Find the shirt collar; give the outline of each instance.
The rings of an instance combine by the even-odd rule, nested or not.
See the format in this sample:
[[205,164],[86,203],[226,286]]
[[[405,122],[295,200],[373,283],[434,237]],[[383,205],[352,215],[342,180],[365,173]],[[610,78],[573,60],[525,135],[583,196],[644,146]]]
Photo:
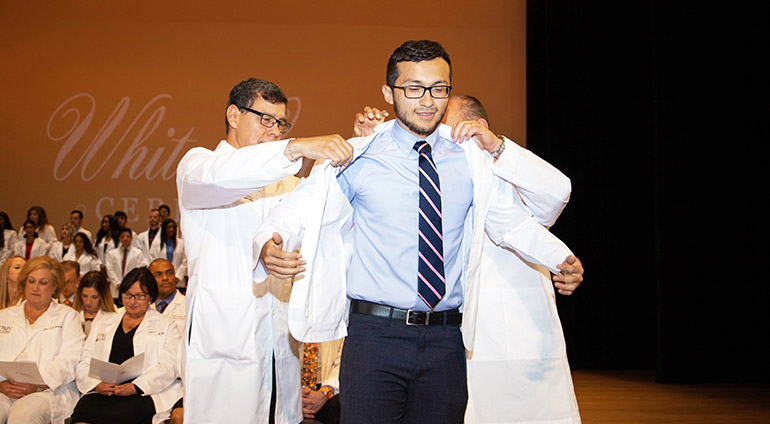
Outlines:
[[420,140],[425,140],[430,145],[432,150],[436,148],[436,147],[441,148],[441,140],[437,131],[435,131],[426,137],[424,138],[419,138],[409,132],[400,126],[398,122],[393,124],[392,137],[399,149],[406,156],[417,155],[413,148],[415,143]]

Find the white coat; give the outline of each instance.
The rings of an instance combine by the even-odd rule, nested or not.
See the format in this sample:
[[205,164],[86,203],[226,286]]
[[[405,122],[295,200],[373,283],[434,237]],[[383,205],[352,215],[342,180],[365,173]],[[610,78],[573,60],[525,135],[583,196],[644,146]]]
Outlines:
[[70,416],[79,397],[75,381],[75,367],[80,357],[84,338],[77,313],[74,309],[51,301],[48,309],[36,321],[32,327],[28,326],[24,312],[25,300],[18,305],[0,310],[0,361],[14,361],[26,348],[26,359],[35,361],[46,384],[50,387],[52,420],[52,424],[61,424]]
[[79,262],[80,271],[80,275],[82,276],[91,271],[100,271],[100,262],[97,256],[91,255],[84,251],[81,253],[80,257],[77,257],[77,253],[73,245],[71,247],[61,260],[65,261],[69,260]]
[[152,245],[150,245],[149,240],[149,229],[141,233],[137,237],[137,243],[145,256],[148,262],[148,263],[152,262],[150,251],[155,248],[159,249],[160,243],[160,233],[161,229],[159,228],[157,233],[153,240]]
[[114,240],[107,241],[103,238],[98,244],[94,241],[94,249],[100,262],[101,266],[106,266],[107,256],[112,250],[122,247],[119,241],[116,247]]
[[[177,237],[176,244],[171,262],[175,269],[176,277],[179,282],[184,282],[184,279],[187,275],[187,257],[185,251],[185,246],[183,240]],[[160,244],[160,235],[156,235],[153,245],[149,252],[149,256],[148,263],[149,263],[158,258],[168,259],[167,258],[165,247]]]
[[[558,217],[569,196],[569,181],[555,169],[527,151],[507,140],[506,151],[495,165],[474,143],[464,143],[474,182],[474,206],[468,220],[463,244],[468,260],[464,269],[465,298],[464,303],[463,337],[469,356],[469,394],[475,404],[501,413],[510,412],[510,399],[495,403],[500,398],[491,396],[502,386],[515,385],[517,392],[537,388],[537,394],[528,397],[526,409],[549,409],[553,401],[548,390],[555,389],[561,394],[557,399],[564,420],[558,423],[579,422],[561,331],[553,302],[553,290],[538,272],[527,274],[525,286],[534,283],[543,293],[550,289],[551,297],[530,295],[514,289],[506,296],[510,301],[517,296],[525,295],[518,303],[537,309],[524,323],[517,321],[527,310],[510,320],[500,321],[501,311],[485,300],[498,293],[486,289],[492,279],[516,285],[520,275],[511,273],[504,263],[497,264],[484,257],[484,250],[502,250],[497,244],[519,252],[526,260],[546,263],[551,271],[570,253],[564,245],[543,228],[532,224],[536,221],[550,225]],[[287,198],[275,213],[268,218],[255,239],[255,246],[261,246],[276,229],[289,241],[283,248],[292,250],[301,236],[303,257],[308,262],[306,276],[295,283],[290,305],[290,327],[295,337],[309,341],[344,336],[347,319],[344,280],[344,271],[352,250],[349,203],[333,180],[333,172],[326,168],[326,179],[308,180],[303,186],[316,185],[311,199],[301,200],[298,188],[297,203],[292,209],[292,197]],[[547,334],[549,340],[560,341],[540,350],[543,355],[530,358],[529,369],[520,368],[521,362],[497,362],[497,372],[514,380],[487,379],[474,364],[474,344],[477,340],[485,351],[491,339],[505,345],[510,327],[518,328],[516,341],[532,344],[529,334]],[[530,212],[536,212],[535,216],[506,231],[504,222],[493,223],[500,220],[499,209],[523,208],[519,195],[527,199]],[[297,210],[312,210],[306,222],[294,219]],[[526,371],[548,371],[536,381]],[[513,355],[504,350],[494,357],[511,359]],[[468,422],[484,422],[482,418],[470,415]],[[495,193],[494,207],[490,213],[490,193]],[[377,127],[377,132],[388,129],[392,122]],[[481,225],[472,226],[473,222],[486,222],[487,234]],[[518,196],[511,184],[521,183]],[[542,190],[537,184],[544,181],[549,190]],[[304,233],[286,230],[301,228],[304,223]],[[520,268],[529,268],[516,256]],[[504,420],[498,422],[538,422],[517,420]],[[447,137],[448,127],[441,126]],[[371,138],[359,142],[366,145]],[[263,272],[260,264],[256,272]]]
[[[186,312],[185,308],[186,304],[185,300],[185,295],[177,291],[172,301],[167,305],[162,314],[162,315],[175,321],[180,335],[184,333],[186,324]],[[156,309],[155,302],[149,307],[152,309]]]
[[320,370],[318,377],[318,382],[323,386],[328,386],[334,389],[335,394],[339,393],[339,372],[341,359],[341,355],[344,339],[337,339],[337,340],[319,343],[318,348],[318,363]]
[[109,252],[106,259],[107,276],[113,298],[117,298],[119,287],[125,275],[135,268],[146,266],[148,265],[145,257],[139,249],[133,246],[129,248],[124,272],[122,263],[123,257],[123,249],[122,245],[117,248]]
[[[36,257],[43,256],[47,256],[49,251],[50,246],[48,242],[39,237],[34,239],[32,247],[30,251],[29,259]],[[26,238],[22,237],[18,237],[16,241],[15,246],[15,254],[19,255],[26,258]]]
[[[63,243],[59,240],[52,242],[49,246],[48,256],[60,262],[62,261],[64,256],[63,251]],[[74,248],[74,246],[71,242],[68,248],[68,252]]]
[[[45,241],[47,243],[51,243],[57,240],[57,236],[56,232],[54,228],[51,224],[47,224],[42,231],[36,228],[36,232],[38,233],[38,237]],[[22,226],[18,231],[17,235],[19,239],[24,239],[25,233]]]
[[302,420],[299,353],[301,345],[289,337],[286,320],[290,284],[280,281],[252,280],[253,261],[252,240],[258,225],[280,198],[293,187],[294,178],[285,180],[300,170],[300,161],[289,162],[283,154],[288,141],[277,141],[236,149],[222,140],[214,151],[203,148],[192,148],[181,160],[177,169],[177,186],[182,229],[188,261],[187,320],[188,325],[184,374],[186,424],[215,423],[267,423],[272,385],[272,359],[275,354],[277,404],[276,423],[295,424]]
[[[100,308],[97,312],[96,316],[95,316],[91,322],[91,329],[98,325],[98,323],[107,318],[117,313],[115,312],[104,310]],[[85,334],[85,332],[85,324],[86,320],[82,309],[79,314],[81,326]],[[85,336],[89,336],[86,333]]]
[[[142,374],[132,382],[141,389],[145,396],[151,396],[156,409],[154,422],[158,422],[160,417],[167,416],[171,408],[184,394],[181,382],[178,378],[177,358],[181,342],[181,338],[174,322],[152,309],[148,309],[133,338],[134,355],[145,354]],[[122,308],[118,313],[107,315],[103,320],[95,321],[83,347],[82,354],[76,368],[76,377],[77,387],[83,395],[93,390],[100,381],[88,376],[92,357],[105,361],[109,360],[115,332],[122,321],[126,311]]]

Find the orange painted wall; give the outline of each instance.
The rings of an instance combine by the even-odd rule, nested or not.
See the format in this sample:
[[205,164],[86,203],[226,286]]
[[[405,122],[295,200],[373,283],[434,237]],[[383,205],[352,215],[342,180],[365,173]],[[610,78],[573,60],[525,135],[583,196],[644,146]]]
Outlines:
[[129,225],[140,233],[146,226],[148,209],[167,202],[177,214],[174,170],[183,153],[195,145],[213,148],[224,135],[224,110],[229,89],[241,80],[252,76],[271,80],[281,86],[291,100],[292,137],[334,133],[350,136],[353,116],[367,104],[386,109],[380,88],[384,82],[386,61],[393,49],[407,39],[430,39],[440,41],[453,58],[454,92],[476,95],[488,109],[493,129],[525,144],[525,0],[468,2],[453,0],[420,3],[400,1],[376,3],[351,2],[215,2],[193,1],[112,3],[84,0],[30,5],[3,1],[0,10],[0,138],[2,157],[0,172],[0,209],[8,213],[15,228],[20,227],[31,205],[43,206],[57,231],[73,208],[85,210],[85,227],[96,233],[101,215],[123,209],[129,216]]

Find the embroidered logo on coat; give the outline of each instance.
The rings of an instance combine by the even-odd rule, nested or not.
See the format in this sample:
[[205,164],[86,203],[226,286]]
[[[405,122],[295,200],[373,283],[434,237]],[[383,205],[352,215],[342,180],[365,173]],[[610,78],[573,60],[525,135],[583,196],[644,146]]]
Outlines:
[[0,334],[10,334],[11,331],[13,327],[12,325],[0,325]]

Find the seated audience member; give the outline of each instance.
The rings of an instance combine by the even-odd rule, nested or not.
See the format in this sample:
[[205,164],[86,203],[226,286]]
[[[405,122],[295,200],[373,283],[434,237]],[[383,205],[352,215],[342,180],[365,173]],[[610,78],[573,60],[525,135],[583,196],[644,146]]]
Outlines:
[[64,256],[65,256],[72,246],[73,240],[75,234],[74,227],[71,223],[66,223],[61,226],[59,239],[51,243],[49,247],[48,256],[60,262],[62,261]]
[[185,296],[177,290],[176,283],[176,276],[173,264],[167,260],[162,258],[157,258],[147,267],[155,279],[158,289],[158,295],[156,300],[151,306],[160,313],[174,320],[177,324],[180,335],[184,333],[186,321],[185,300]]
[[99,271],[90,271],[82,277],[78,286],[73,308],[80,312],[81,325],[86,336],[90,333],[90,329],[96,325],[102,320],[116,313],[116,308],[110,292],[109,285],[105,276]]
[[[147,267],[155,279],[158,289],[158,297],[151,307],[165,316],[171,318],[176,322],[180,335],[184,334],[186,322],[185,296],[176,289],[176,274],[173,266],[168,260],[161,258],[157,258]],[[172,407],[171,418],[171,424],[183,423],[183,400],[181,399]],[[183,344],[180,348],[178,360],[178,365],[181,373]]]
[[[33,222],[34,228],[35,231],[42,240],[49,244],[56,240],[56,235],[54,227],[48,223],[46,212],[41,206],[32,206],[27,213],[27,219]],[[19,237],[23,237],[24,231],[23,226],[19,233]]]
[[65,283],[60,295],[60,302],[68,306],[73,307],[74,302],[81,277],[79,263],[75,261],[64,261],[61,262],[64,272]]
[[0,309],[4,309],[8,307],[15,306],[21,298],[21,294],[17,280],[20,272],[26,262],[24,258],[18,255],[12,255],[3,262],[0,268]]
[[73,247],[64,255],[63,260],[69,260],[78,262],[80,267],[80,274],[81,276],[90,271],[97,271],[101,269],[99,258],[92,246],[89,238],[83,233],[76,233],[73,238]]
[[183,240],[178,235],[178,227],[176,222],[172,219],[167,219],[162,222],[160,233],[160,243],[150,251],[151,260],[159,258],[165,259],[172,263],[176,272],[177,287],[186,287],[185,281],[187,273],[187,260]]
[[43,384],[7,380],[0,376],[0,423],[45,423],[62,424],[73,408],[79,396],[75,382],[75,369],[81,354],[84,336],[75,310],[52,301],[64,287],[63,267],[51,257],[41,256],[29,260],[19,274],[20,288],[24,294],[24,299],[20,304],[0,311],[0,347],[0,361],[32,361],[36,363],[43,380]]
[[153,261],[150,255],[150,251],[160,245],[160,237],[158,236],[160,231],[160,214],[157,208],[150,210],[148,220],[149,228],[141,233],[137,237],[139,246],[148,262]]
[[102,267],[102,271],[106,273],[106,258],[108,253],[119,246],[119,239],[120,227],[116,218],[111,215],[105,215],[102,219],[100,228],[96,235],[96,239],[93,246]]
[[339,387],[339,371],[342,348],[344,339],[320,343],[304,343],[302,378],[302,408],[304,420],[302,424],[318,423],[323,424],[339,424],[340,420]]
[[88,238],[89,240],[93,241],[92,233],[88,230],[83,227],[83,215],[82,211],[78,210],[73,210],[70,215],[70,223],[74,226],[75,230],[73,234],[80,232],[84,233]]
[[36,257],[48,255],[49,244],[39,236],[35,229],[35,223],[31,220],[27,219],[23,226],[23,234],[17,241],[15,247],[15,254],[22,256],[27,260]]
[[[182,344],[180,335],[173,320],[166,318],[149,306],[157,298],[158,289],[152,274],[143,266],[129,272],[120,284],[119,293],[125,306],[119,312],[93,325],[85,343],[80,361],[77,365],[76,378],[78,388],[84,395],[77,404],[70,423],[147,423],[157,413],[168,412],[183,394],[177,363],[178,351]],[[143,352],[145,356],[142,373],[132,380],[115,383],[100,381],[89,376],[91,357],[119,364]]]
[[133,246],[132,230],[129,228],[122,228],[119,233],[119,237],[120,247],[109,252],[106,260],[107,276],[113,298],[116,299],[116,304],[120,305],[118,298],[118,289],[125,275],[135,268],[147,266],[147,262],[140,249]]
[[2,263],[9,257],[14,254],[15,244],[18,234],[13,228],[9,217],[6,212],[0,210],[0,263]]

